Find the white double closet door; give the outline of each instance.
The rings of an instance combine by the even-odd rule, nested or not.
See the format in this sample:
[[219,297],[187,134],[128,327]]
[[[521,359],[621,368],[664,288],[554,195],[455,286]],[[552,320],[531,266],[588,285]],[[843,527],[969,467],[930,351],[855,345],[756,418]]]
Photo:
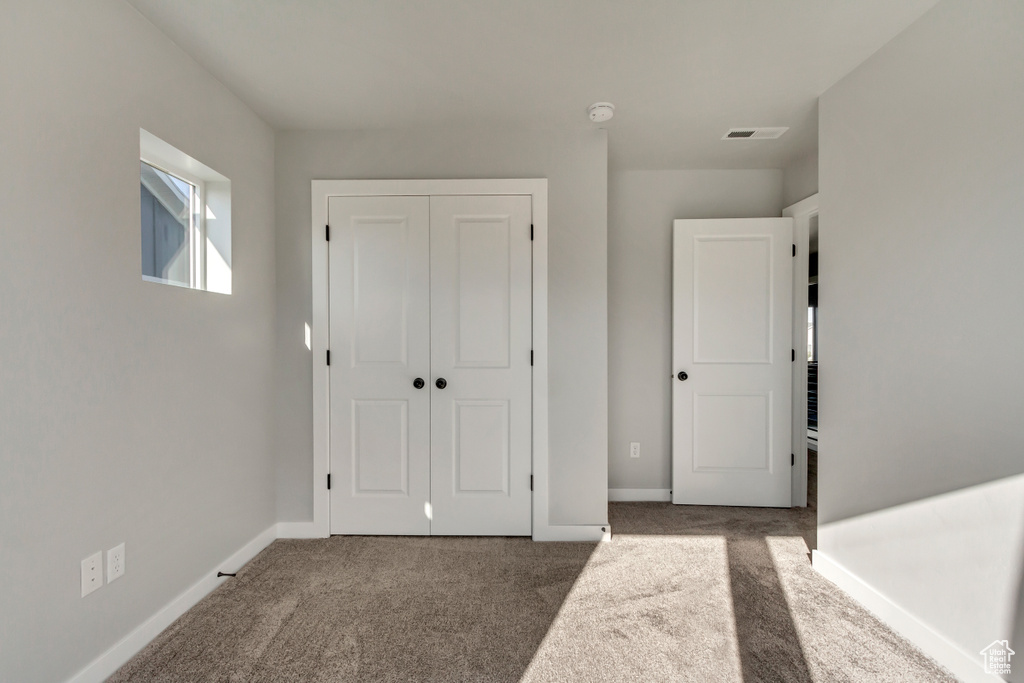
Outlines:
[[387,196],[329,198],[330,392],[331,534],[458,535],[531,535],[532,392],[531,388],[532,298],[531,197],[527,196]]

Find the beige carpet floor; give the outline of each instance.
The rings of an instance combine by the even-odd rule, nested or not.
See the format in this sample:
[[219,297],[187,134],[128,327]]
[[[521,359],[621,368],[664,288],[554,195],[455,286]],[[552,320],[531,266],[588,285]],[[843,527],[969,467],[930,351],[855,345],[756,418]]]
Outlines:
[[654,503],[617,503],[610,506],[613,541],[600,544],[537,543],[517,538],[334,537],[327,540],[278,540],[170,627],[110,679],[115,682],[470,681],[654,681],[736,682],[951,681],[955,679],[813,571],[807,555],[814,541],[815,511],[693,507]]

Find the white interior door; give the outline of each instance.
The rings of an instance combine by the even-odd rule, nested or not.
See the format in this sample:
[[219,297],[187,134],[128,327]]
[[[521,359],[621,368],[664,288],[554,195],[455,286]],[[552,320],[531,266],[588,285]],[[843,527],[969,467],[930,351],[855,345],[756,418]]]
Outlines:
[[430,493],[430,390],[414,386],[415,378],[430,379],[429,197],[330,197],[328,208],[331,237],[329,244],[330,341],[331,345],[330,390],[331,533],[425,535],[431,533],[427,505]]
[[791,418],[792,218],[765,218],[761,219],[675,220],[674,225],[673,309],[673,503],[682,504],[790,507],[791,501]]
[[430,199],[431,243],[431,358],[432,448],[431,475],[432,535],[531,535],[531,385],[532,301],[531,198],[527,196],[435,196]]

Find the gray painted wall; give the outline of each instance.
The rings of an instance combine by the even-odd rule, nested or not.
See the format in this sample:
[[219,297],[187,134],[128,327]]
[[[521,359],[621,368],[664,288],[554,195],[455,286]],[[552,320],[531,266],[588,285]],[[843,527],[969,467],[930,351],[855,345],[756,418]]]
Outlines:
[[783,179],[783,206],[787,207],[818,192],[818,175],[819,155],[817,149],[815,151],[795,160],[784,168]]
[[[122,0],[4,3],[0,32],[0,207],[0,568],[0,681],[56,681],[68,678],[274,522],[273,455],[271,449],[274,294],[273,135],[247,108]],[[234,194],[234,295],[228,296],[142,282],[140,258],[139,130],[142,126],[232,179]],[[84,598],[80,597],[80,560],[126,542],[126,575]]]
[[1024,496],[1024,400],[1024,317],[1019,300],[1024,289],[1024,127],[1014,124],[1024,111],[1024,4],[1013,0],[945,0],[821,97],[820,374],[819,549],[950,641],[980,667],[979,651],[994,639],[1019,638],[1010,646],[1020,653]]
[[461,129],[408,132],[282,132],[276,140],[278,321],[277,382],[278,517],[283,521],[303,521],[312,519],[312,387],[310,353],[304,344],[304,326],[311,321],[311,230],[310,181],[314,179],[403,178],[549,178],[549,313],[551,516],[552,524],[599,524],[606,523],[608,382],[607,349],[607,136],[603,130],[522,131]]
[[[782,172],[778,170],[700,170],[691,171],[625,171],[612,173],[609,184],[609,288],[609,488],[670,489],[671,399],[671,344],[672,220],[679,218],[728,218],[780,216],[782,206]],[[641,442],[641,458],[629,458],[629,442]]]

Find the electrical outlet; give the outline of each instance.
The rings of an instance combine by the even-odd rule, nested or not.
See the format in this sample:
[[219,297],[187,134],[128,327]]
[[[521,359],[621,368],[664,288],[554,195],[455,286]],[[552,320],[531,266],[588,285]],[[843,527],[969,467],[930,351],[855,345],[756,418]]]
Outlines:
[[122,543],[117,546],[107,551],[107,583],[109,583],[125,574],[125,544]]
[[640,458],[640,442],[630,442],[630,458]]
[[81,561],[81,595],[84,597],[103,586],[102,562],[103,562],[102,552],[100,551]]

